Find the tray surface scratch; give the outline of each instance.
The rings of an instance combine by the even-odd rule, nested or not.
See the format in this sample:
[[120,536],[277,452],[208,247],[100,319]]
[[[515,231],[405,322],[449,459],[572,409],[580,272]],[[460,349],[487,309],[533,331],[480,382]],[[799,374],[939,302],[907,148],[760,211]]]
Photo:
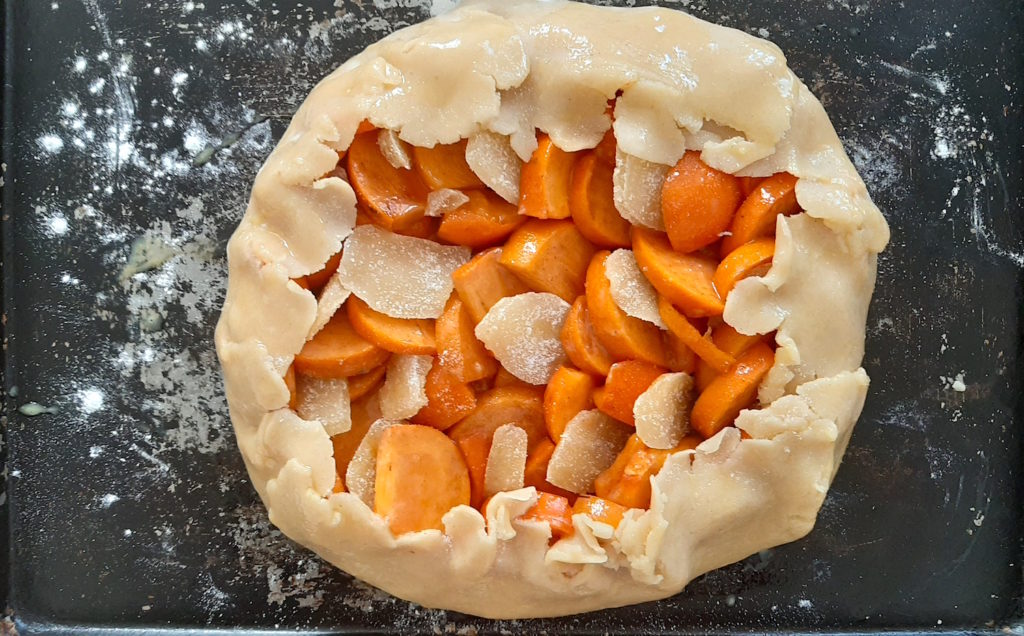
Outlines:
[[704,576],[668,601],[560,619],[498,623],[412,606],[352,579],[275,532],[247,479],[230,429],[212,337],[226,281],[224,244],[244,210],[252,178],[316,80],[372,41],[441,9],[442,0],[199,1],[7,0],[3,151],[4,411],[9,455],[3,512],[9,523],[8,600],[16,626],[25,633],[217,627],[333,629],[363,632],[542,630],[579,633],[655,633],[667,631],[905,631],[1022,629],[1022,459],[1021,322],[1024,311],[1024,137],[1022,115],[1024,4],[986,0],[935,7],[923,0],[838,0],[822,3],[685,0],[664,4],[774,40],[823,104],[893,230],[893,242],[880,259],[865,365],[873,381],[868,403],[814,531],[806,538]]

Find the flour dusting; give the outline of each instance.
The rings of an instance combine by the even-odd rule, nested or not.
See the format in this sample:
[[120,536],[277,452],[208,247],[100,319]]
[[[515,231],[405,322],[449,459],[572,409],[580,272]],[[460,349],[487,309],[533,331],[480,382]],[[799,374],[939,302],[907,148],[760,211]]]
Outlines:
[[44,134],[38,138],[37,142],[41,149],[46,152],[51,154],[59,152],[63,149],[64,143],[60,137],[54,134]]
[[93,387],[78,391],[78,395],[79,407],[81,411],[86,414],[94,413],[102,409],[104,404],[104,394],[102,390]]
[[231,529],[231,535],[239,551],[239,577],[264,576],[267,584],[267,604],[282,605],[287,599],[293,599],[299,606],[318,607],[323,601],[323,590],[318,589],[317,583],[330,567],[318,558],[296,546],[285,538],[280,531],[270,525],[262,506],[256,505],[235,510],[237,517]]
[[[297,548],[271,526],[255,497],[235,445],[212,339],[226,287],[225,242],[244,212],[253,178],[297,106],[316,82],[351,54],[352,37],[376,39],[399,24],[376,9],[361,17],[347,5],[324,12],[300,5],[272,9],[272,17],[240,6],[211,7],[195,1],[148,7],[147,31],[126,27],[124,6],[102,0],[83,0],[70,9],[87,15],[89,45],[55,64],[52,96],[37,103],[24,132],[32,147],[30,161],[46,165],[56,161],[89,168],[88,179],[61,179],[36,194],[26,216],[41,249],[56,253],[74,237],[88,236],[89,251],[65,260],[43,285],[60,285],[71,306],[87,307],[86,315],[66,314],[65,328],[78,337],[43,344],[57,360],[47,381],[53,389],[37,401],[23,400],[22,413],[61,420],[40,433],[83,440],[81,455],[97,477],[89,482],[92,514],[111,514],[146,502],[151,492],[171,493],[180,509],[155,513],[151,528],[119,528],[120,540],[156,537],[146,563],[187,564],[196,540],[183,518],[218,515],[217,502],[245,499],[229,505],[215,536],[234,544],[240,556],[234,581],[200,579],[199,609],[212,618],[237,605],[236,590],[248,588],[254,575],[266,589],[267,607],[315,610],[324,602],[325,581],[346,578],[306,550]],[[402,3],[386,15],[417,21],[428,13],[428,2]],[[165,33],[185,36],[191,55],[163,48]],[[273,69],[274,86],[263,86],[248,69]],[[349,602],[360,603],[374,596],[358,587]],[[54,3],[52,20],[66,19],[63,7]],[[139,611],[159,611],[159,597]]]
[[[994,205],[993,198],[999,194],[991,180],[1002,178],[1003,168],[994,160],[990,147],[999,142],[985,117],[973,112],[957,79],[943,72],[924,71],[878,59],[857,59],[858,64],[867,69],[875,69],[880,81],[899,85],[906,90],[905,100],[897,103],[904,113],[890,122],[882,136],[863,137],[852,130],[844,140],[854,163],[872,192],[905,191],[914,169],[921,170],[907,142],[917,135],[912,127],[920,120],[929,122],[932,139],[927,156],[940,168],[957,170],[939,216],[969,228],[969,237],[979,248],[996,257],[1024,268],[1024,237],[1005,234],[1001,229],[1009,223],[1010,201]],[[953,43],[948,37],[941,42],[927,41],[914,54],[948,49]]]

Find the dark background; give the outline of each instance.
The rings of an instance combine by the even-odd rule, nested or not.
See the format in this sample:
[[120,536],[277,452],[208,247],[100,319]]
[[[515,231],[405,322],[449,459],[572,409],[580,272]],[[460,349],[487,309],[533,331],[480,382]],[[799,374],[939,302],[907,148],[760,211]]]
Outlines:
[[[23,633],[115,627],[224,626],[372,630],[535,630],[627,633],[672,630],[870,630],[1021,629],[1021,321],[1024,245],[1021,90],[1024,14],[1021,2],[840,1],[826,2],[695,0],[669,5],[771,39],[784,49],[793,68],[821,99],[894,233],[881,259],[865,363],[874,384],[837,479],[810,537],[709,574],[669,601],[555,620],[496,623],[420,608],[357,583],[270,529],[234,446],[211,339],[225,281],[224,244],[244,210],[250,182],[296,107],[318,78],[376,38],[430,15],[420,0],[306,1],[6,0],[3,122],[4,410],[8,445],[6,495],[10,617]],[[123,270],[134,246],[154,256],[147,271],[131,276]],[[56,411],[33,418],[18,412],[30,401]]]

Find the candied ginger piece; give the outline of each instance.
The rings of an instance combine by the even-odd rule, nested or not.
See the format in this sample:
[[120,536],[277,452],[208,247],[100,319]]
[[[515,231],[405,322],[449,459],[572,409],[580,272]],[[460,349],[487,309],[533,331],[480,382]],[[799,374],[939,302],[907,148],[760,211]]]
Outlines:
[[657,292],[640,270],[632,251],[628,249],[617,249],[608,256],[605,262],[605,273],[609,281],[611,294],[616,305],[628,315],[654,324],[663,329],[667,328],[659,313]]
[[320,422],[329,436],[341,434],[350,430],[352,424],[348,384],[346,378],[319,378],[298,374],[296,378],[297,412],[300,417],[306,420],[315,420]]
[[448,212],[452,211],[462,206],[470,200],[468,196],[459,190],[445,188],[430,192],[427,196],[425,215],[432,217],[441,217]]
[[440,317],[453,289],[452,273],[469,260],[471,253],[468,247],[444,246],[430,240],[394,234],[368,223],[357,227],[346,241],[338,272],[345,287],[375,310],[396,318],[420,319]]
[[567,358],[560,340],[560,332],[571,306],[556,295],[548,293],[529,292],[503,298],[494,304],[475,328],[475,335],[493,354],[506,370],[519,379],[531,384],[544,385]]
[[343,305],[350,295],[350,291],[345,287],[338,272],[335,272],[328,281],[321,292],[317,302],[316,316],[307,336],[307,339],[312,339],[330,320]]
[[410,149],[408,144],[400,139],[398,133],[392,130],[383,129],[378,134],[377,141],[379,149],[384,157],[393,168],[400,169],[411,169],[411,162]]
[[578,494],[586,494],[592,491],[595,478],[613,463],[630,436],[630,429],[625,425],[595,409],[582,411],[569,421],[551,457],[547,472],[547,481],[554,485]]
[[429,403],[425,387],[427,375],[433,363],[433,357],[429,355],[414,355],[396,354],[391,356],[387,364],[385,381],[379,392],[382,414],[385,418],[395,420],[411,418]]
[[690,430],[689,417],[696,395],[693,378],[688,373],[662,373],[635,402],[633,409],[637,436],[646,446],[656,449],[675,449]]
[[613,195],[615,206],[621,216],[631,223],[663,232],[665,227],[661,211],[661,191],[669,166],[650,162],[625,153],[617,148],[613,180]]
[[467,163],[480,180],[506,201],[518,205],[520,196],[519,187],[523,163],[512,147],[508,137],[484,130],[469,137],[466,149],[466,157]]
[[348,491],[356,496],[373,510],[375,499],[376,460],[381,438],[386,429],[404,423],[385,419],[377,419],[369,428],[360,443],[347,467],[345,477],[345,485]]
[[519,489],[524,485],[528,438],[526,431],[515,424],[506,424],[499,427],[494,433],[486,464],[484,484],[485,496],[490,497],[497,493]]

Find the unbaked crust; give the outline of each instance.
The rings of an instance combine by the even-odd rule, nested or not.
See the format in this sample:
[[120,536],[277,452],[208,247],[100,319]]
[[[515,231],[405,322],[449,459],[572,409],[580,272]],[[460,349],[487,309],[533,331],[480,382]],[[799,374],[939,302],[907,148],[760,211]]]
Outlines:
[[[562,615],[669,597],[697,575],[809,533],[863,404],[869,380],[861,366],[867,309],[874,282],[877,254],[888,241],[888,228],[844,151],[821,105],[790,71],[779,48],[766,41],[671,10],[601,8],[568,2],[501,2],[469,3],[445,15],[397,32],[343,64],[312,91],[255,180],[249,208],[228,245],[230,285],[215,337],[237,440],[254,484],[277,527],[336,566],[397,596],[429,606],[500,619]],[[316,299],[289,279],[315,271],[339,249],[355,222],[355,195],[344,179],[329,175],[364,118],[421,146],[452,142],[486,130],[508,136],[519,157],[529,158],[539,127],[566,151],[594,147],[610,125],[605,103],[621,89],[614,126],[620,149],[646,161],[673,164],[687,148],[702,150],[702,160],[718,169],[755,177],[786,170],[798,177],[797,198],[805,213],[778,219],[776,262],[767,276],[740,281],[726,303],[725,320],[744,333],[778,331],[779,353],[760,396],[769,406],[741,413],[736,425],[752,436],[741,441],[738,429],[729,427],[696,449],[672,456],[654,480],[651,509],[631,511],[615,532],[578,514],[575,535],[549,548],[547,525],[511,520],[529,508],[536,496],[532,488],[496,495],[486,509],[487,520],[472,507],[458,506],[444,517],[445,533],[434,530],[393,537],[384,522],[351,493],[330,494],[336,477],[330,440],[319,422],[304,421],[287,408],[289,393],[281,377],[305,341],[316,316]]]

